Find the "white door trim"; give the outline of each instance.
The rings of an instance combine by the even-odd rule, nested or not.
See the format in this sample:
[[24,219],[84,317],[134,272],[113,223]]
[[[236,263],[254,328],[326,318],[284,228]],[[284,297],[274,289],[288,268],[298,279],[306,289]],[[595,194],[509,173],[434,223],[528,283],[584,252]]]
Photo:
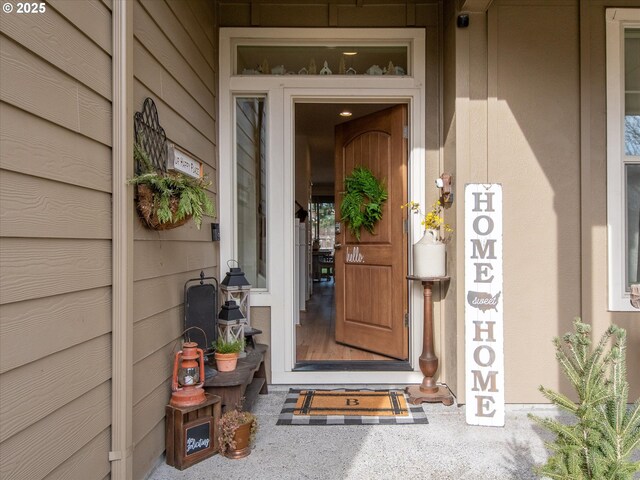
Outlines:
[[[410,288],[410,362],[415,371],[378,372],[326,372],[293,371],[295,360],[295,275],[293,254],[283,254],[295,251],[294,210],[294,102],[328,102],[405,103],[409,105],[409,199],[424,203],[426,196],[425,173],[426,146],[425,103],[425,35],[422,29],[249,29],[221,28],[220,36],[219,199],[219,217],[221,224],[220,266],[226,265],[226,260],[234,257],[236,249],[235,219],[234,124],[234,97],[254,94],[267,96],[267,253],[267,289],[251,292],[251,306],[268,306],[271,310],[271,379],[273,384],[340,383],[419,383],[423,378],[418,366],[422,334],[421,289]],[[383,45],[386,40],[411,39],[411,77],[313,76],[232,76],[234,44],[240,39],[245,43],[273,39],[294,41],[300,38],[342,39],[376,41]],[[410,227],[409,239],[418,240],[420,233],[419,219],[415,218]]]
[[629,155],[625,155],[624,134],[625,77],[624,72],[624,30],[629,27],[636,28],[640,27],[640,8],[611,8],[606,10],[606,28],[607,120],[607,207],[608,239],[608,311],[636,311],[630,302],[630,292],[626,291],[627,247],[627,218],[625,165],[637,164],[639,158]]

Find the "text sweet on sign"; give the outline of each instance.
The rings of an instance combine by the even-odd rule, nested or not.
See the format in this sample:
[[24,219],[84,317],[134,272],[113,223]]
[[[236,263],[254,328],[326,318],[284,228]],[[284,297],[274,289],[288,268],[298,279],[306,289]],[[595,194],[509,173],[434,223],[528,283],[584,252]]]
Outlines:
[[473,425],[504,426],[504,380],[503,297],[502,293],[503,277],[502,186],[498,184],[468,184],[465,188],[465,351],[466,417],[467,423]]

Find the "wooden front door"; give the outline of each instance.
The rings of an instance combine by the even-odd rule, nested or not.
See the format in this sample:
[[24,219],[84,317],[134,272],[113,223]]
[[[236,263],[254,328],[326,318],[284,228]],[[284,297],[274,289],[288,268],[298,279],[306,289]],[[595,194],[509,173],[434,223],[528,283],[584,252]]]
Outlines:
[[[406,209],[400,209],[407,199],[407,142],[403,134],[407,119],[407,105],[398,105],[340,125],[336,126],[335,174],[336,221],[340,223],[340,233],[336,233],[335,272],[336,314],[335,335],[338,342],[403,360],[408,359],[408,329],[405,325],[405,316],[408,312],[407,269],[407,239],[403,222],[406,217]],[[351,173],[356,166],[362,166],[371,170],[378,180],[384,182],[388,191],[388,199],[384,205],[382,219],[376,224],[373,235],[363,229],[359,242],[339,217],[344,187],[344,178]]]

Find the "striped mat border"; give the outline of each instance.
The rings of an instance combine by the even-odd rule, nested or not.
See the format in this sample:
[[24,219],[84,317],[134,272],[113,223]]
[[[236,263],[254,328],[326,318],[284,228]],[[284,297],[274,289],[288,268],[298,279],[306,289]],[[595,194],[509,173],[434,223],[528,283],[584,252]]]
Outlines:
[[[300,392],[312,390],[307,388],[291,388],[286,396],[284,404],[277,421],[276,425],[394,425],[417,424],[429,424],[428,419],[421,405],[412,405],[407,402],[409,416],[356,416],[334,415],[318,416],[320,415],[293,415]],[[336,389],[332,390],[324,389],[315,389],[319,391],[355,392],[364,390],[375,392],[389,392],[389,389],[363,389]],[[391,391],[398,391],[404,395],[404,391],[395,389]]]

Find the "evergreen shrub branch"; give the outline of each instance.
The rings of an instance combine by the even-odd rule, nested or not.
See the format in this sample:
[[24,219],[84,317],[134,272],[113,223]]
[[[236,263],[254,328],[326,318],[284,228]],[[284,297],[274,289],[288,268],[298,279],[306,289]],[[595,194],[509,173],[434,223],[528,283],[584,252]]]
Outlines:
[[574,417],[572,422],[565,424],[553,419],[529,415],[534,421],[555,434],[555,441],[545,444],[551,453],[547,463],[536,470],[538,474],[554,479],[569,480],[631,480],[635,472],[640,471],[640,462],[631,462],[628,457],[640,446],[640,398],[632,407],[628,407],[628,384],[626,380],[626,331],[614,325],[610,326],[592,351],[591,327],[577,319],[574,322],[575,333],[567,333],[563,337],[554,339],[557,360],[578,395],[578,402],[574,402],[564,395],[541,386],[540,392],[554,404]]

